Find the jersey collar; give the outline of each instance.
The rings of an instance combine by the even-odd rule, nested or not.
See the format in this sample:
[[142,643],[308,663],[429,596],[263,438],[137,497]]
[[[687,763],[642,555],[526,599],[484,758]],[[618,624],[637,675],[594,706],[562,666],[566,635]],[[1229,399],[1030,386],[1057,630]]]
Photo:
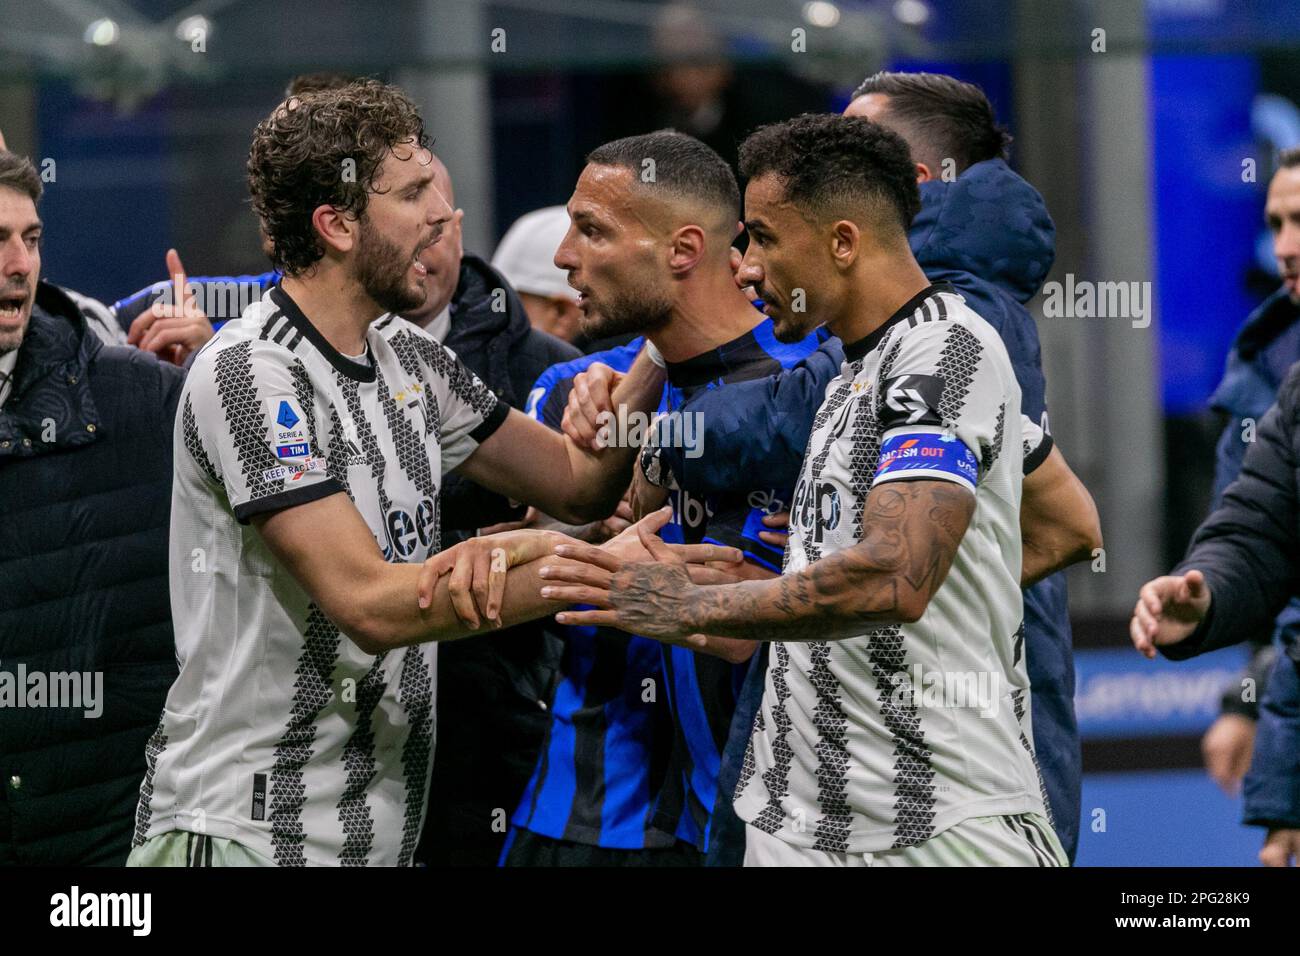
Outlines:
[[[339,373],[359,382],[366,383],[374,382],[376,378],[374,363],[361,363],[347,357],[334,348],[317,328],[310,321],[290,296],[277,281],[270,291],[271,299],[293,325],[326,359]],[[369,351],[368,340],[366,346]]]
[[667,377],[671,385],[678,388],[692,388],[725,378],[733,370],[760,362],[773,362],[771,356],[762,348],[751,329],[737,338],[700,354],[679,362],[668,362],[666,368]]
[[956,294],[954,288],[948,281],[931,284],[908,300],[888,319],[867,336],[852,343],[844,345],[843,351],[848,362],[856,362],[878,346],[890,329],[899,322],[911,316],[922,304],[927,299],[940,293]]

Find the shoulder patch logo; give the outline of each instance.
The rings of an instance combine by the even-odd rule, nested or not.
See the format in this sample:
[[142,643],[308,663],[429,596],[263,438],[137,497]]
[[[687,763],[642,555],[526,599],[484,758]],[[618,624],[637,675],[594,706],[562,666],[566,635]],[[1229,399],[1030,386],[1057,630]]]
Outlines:
[[282,400],[279,405],[276,422],[283,428],[288,429],[294,428],[300,420],[299,416],[295,413],[288,401]]
[[880,415],[882,430],[907,425],[943,425],[939,409],[945,383],[941,377],[929,375],[908,374],[895,377],[884,382],[884,400]]

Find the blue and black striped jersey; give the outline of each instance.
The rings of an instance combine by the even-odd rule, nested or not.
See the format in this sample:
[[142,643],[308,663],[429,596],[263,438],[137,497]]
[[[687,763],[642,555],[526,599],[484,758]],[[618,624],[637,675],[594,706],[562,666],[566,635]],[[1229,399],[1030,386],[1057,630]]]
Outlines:
[[[570,628],[546,743],[513,824],[548,836],[621,848],[658,847],[682,838],[704,850],[718,793],[718,768],[747,666],[603,629]],[[727,384],[766,377],[794,365],[817,348],[816,336],[788,345],[775,340],[770,320],[763,320],[743,336],[685,362],[671,364],[658,411],[676,424],[666,429],[661,418],[658,435],[690,443],[703,431],[689,425],[692,398]],[[788,508],[788,488],[747,488],[703,498],[671,492],[674,520],[661,531],[665,540],[680,542],[708,541],[738,547],[752,560],[779,572],[782,553],[758,539],[762,516]],[[541,377],[529,397],[528,413],[557,428],[575,375],[597,361],[626,372],[643,344],[639,338],[624,346],[555,366]],[[646,701],[647,688],[664,687],[671,712],[653,710],[662,700]],[[697,466],[707,467],[710,448],[698,444],[690,453],[702,456]]]

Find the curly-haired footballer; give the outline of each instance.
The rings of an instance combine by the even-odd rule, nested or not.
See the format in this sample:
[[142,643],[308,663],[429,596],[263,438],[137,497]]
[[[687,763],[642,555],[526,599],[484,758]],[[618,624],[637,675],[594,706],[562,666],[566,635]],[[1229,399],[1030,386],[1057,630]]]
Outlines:
[[[301,864],[407,864],[421,832],[434,731],[435,643],[474,632],[452,609],[470,600],[444,562],[420,566],[438,549],[440,483],[453,468],[494,490],[573,522],[611,514],[629,479],[632,449],[588,453],[503,403],[435,339],[396,314],[423,303],[421,250],[437,241],[452,212],[433,185],[434,171],[420,116],[404,93],[373,80],[292,96],[257,127],[248,163],[250,192],[282,281],[201,349],[186,382],[177,419],[171,538],[171,595],[180,671],[149,746],[131,861],[132,865]],[[457,546],[514,565],[488,596],[487,614],[496,625],[541,616],[557,606],[539,598],[535,560],[561,537],[537,531],[493,555],[490,537]],[[651,400],[663,383],[647,359],[629,377],[628,394]],[[728,558],[732,550],[698,545],[690,557]],[[638,550],[626,535],[610,547]]]

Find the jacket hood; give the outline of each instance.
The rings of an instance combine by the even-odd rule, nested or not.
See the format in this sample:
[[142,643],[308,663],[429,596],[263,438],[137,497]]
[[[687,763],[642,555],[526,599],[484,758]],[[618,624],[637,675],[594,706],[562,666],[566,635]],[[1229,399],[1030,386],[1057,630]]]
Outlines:
[[1279,386],[1291,364],[1300,359],[1300,336],[1296,325],[1300,322],[1300,307],[1293,303],[1283,287],[1252,312],[1239,331],[1226,361],[1224,375],[1210,399],[1210,404],[1215,410],[1242,417],[1259,417],[1274,403]]
[[951,270],[965,271],[1004,289],[1023,305],[1038,292],[1054,261],[1055,227],[1039,192],[998,158],[973,164],[953,182],[934,180],[920,184],[922,207],[909,232],[909,242],[920,266],[926,271]]
[[1300,307],[1292,302],[1286,288],[1280,288],[1253,311],[1241,328],[1234,342],[1234,347],[1243,359],[1251,360],[1300,319]]

